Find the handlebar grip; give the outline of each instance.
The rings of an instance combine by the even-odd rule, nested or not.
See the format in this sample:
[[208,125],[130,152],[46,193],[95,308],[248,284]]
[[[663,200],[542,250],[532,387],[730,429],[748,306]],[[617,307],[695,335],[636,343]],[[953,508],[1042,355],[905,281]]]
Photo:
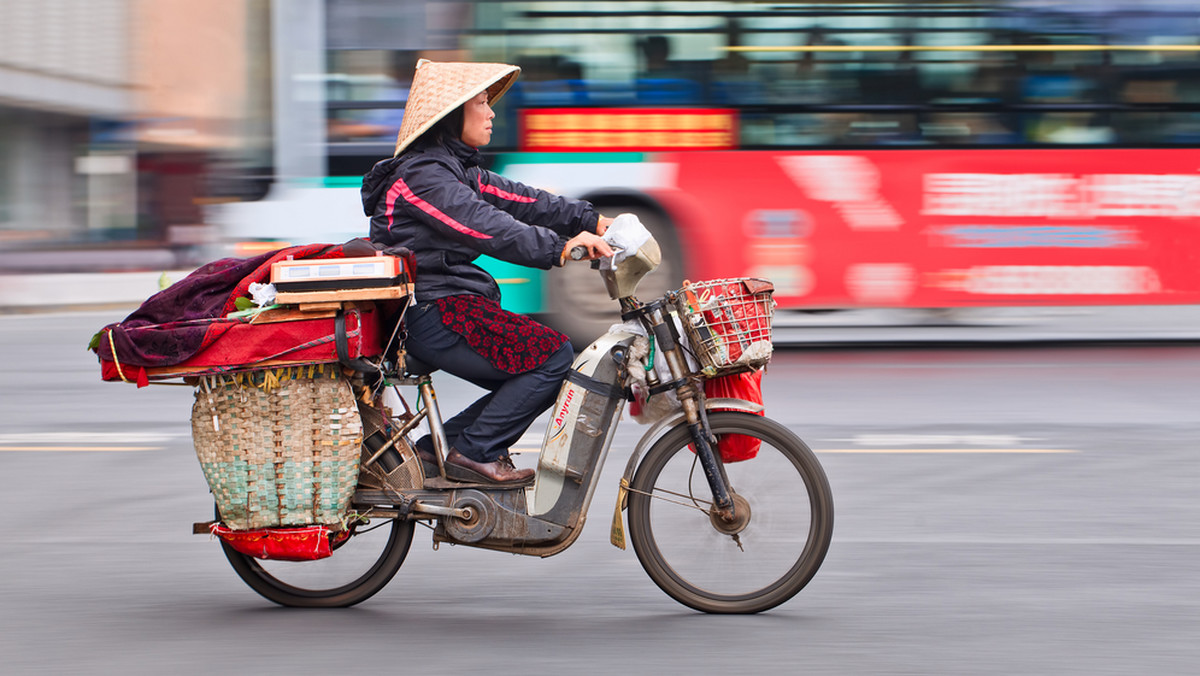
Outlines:
[[569,256],[571,260],[582,260],[588,257],[588,250],[586,246],[578,245],[570,249]]

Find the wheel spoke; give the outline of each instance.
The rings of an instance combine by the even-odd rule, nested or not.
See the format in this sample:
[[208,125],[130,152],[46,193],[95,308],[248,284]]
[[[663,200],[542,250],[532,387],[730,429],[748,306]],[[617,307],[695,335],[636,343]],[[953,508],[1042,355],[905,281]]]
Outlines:
[[[695,509],[706,514],[711,513],[714,503],[710,501],[701,500],[690,494],[685,494],[660,488],[655,488],[652,493],[630,487],[628,490],[632,493],[642,494],[652,498]],[[665,495],[686,499],[687,501],[671,499]]]

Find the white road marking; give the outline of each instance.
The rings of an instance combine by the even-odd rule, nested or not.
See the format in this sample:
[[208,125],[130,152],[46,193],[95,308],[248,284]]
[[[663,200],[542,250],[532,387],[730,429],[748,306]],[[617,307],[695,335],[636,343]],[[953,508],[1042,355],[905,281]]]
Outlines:
[[0,452],[119,452],[142,451],[153,451],[162,450],[162,447],[142,446],[6,446],[0,445]]
[[815,448],[814,453],[870,454],[1047,454],[1076,453],[1079,451],[1068,449],[1001,448],[909,448],[905,449],[889,448],[869,448],[827,449]]
[[191,434],[189,433],[147,432],[118,432],[114,433],[96,432],[32,432],[28,433],[18,433],[0,434],[0,446],[13,445],[33,445],[37,444],[54,445],[137,445],[165,443]]
[[163,450],[163,444],[188,435],[180,433],[146,432],[119,432],[115,433],[95,432],[32,432],[0,434],[0,452],[134,452]]
[[964,535],[960,536],[906,537],[862,537],[838,538],[840,544],[889,544],[966,545],[1056,546],[1061,545],[1084,546],[1200,546],[1200,538],[1149,538],[1127,537],[1051,537],[1039,538],[1007,537],[985,537]]
[[[948,453],[958,454],[1011,453],[1015,454],[1050,453],[1076,453],[1076,450],[1047,448],[1042,445],[1044,438],[996,434],[933,434],[878,433],[857,435],[847,438],[838,438],[822,440],[831,443],[848,443],[852,447],[838,448],[814,448],[817,453],[864,453],[889,454]],[[1040,446],[1025,447],[1035,442]]]
[[1042,438],[1011,435],[985,434],[917,434],[895,433],[879,433],[877,434],[860,434],[847,438],[834,438],[826,441],[850,443],[855,446],[885,446],[889,447],[906,446],[951,446],[1018,447],[1029,442],[1042,441]]

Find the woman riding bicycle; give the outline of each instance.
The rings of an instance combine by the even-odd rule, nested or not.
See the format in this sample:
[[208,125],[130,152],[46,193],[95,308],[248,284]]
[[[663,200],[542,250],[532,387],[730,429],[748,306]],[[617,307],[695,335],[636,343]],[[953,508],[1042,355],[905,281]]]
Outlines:
[[[447,478],[463,481],[520,484],[533,478],[534,470],[514,468],[508,450],[538,416],[552,404],[574,356],[567,337],[531,319],[500,308],[500,290],[494,278],[473,262],[481,255],[545,270],[564,264],[572,247],[584,246],[590,259],[614,253],[601,237],[612,219],[601,216],[590,203],[561,197],[499,176],[481,167],[478,148],[491,142],[493,106],[515,80],[521,69],[503,64],[419,61],[393,156],[376,164],[364,178],[362,192],[365,213],[371,218],[370,239],[377,244],[408,247],[416,256],[415,304],[406,314],[406,349],[415,357],[485,389],[490,392],[444,423],[451,449],[444,462]],[[417,440],[417,449],[425,461],[433,459],[431,438]]]

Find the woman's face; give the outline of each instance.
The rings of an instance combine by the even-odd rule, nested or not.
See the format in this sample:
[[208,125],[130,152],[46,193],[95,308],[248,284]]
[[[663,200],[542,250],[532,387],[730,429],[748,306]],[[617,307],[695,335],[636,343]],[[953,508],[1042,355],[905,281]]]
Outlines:
[[490,141],[492,133],[492,126],[491,122],[495,115],[488,103],[488,95],[486,90],[464,104],[464,120],[461,138],[464,143],[476,148],[487,145]]

